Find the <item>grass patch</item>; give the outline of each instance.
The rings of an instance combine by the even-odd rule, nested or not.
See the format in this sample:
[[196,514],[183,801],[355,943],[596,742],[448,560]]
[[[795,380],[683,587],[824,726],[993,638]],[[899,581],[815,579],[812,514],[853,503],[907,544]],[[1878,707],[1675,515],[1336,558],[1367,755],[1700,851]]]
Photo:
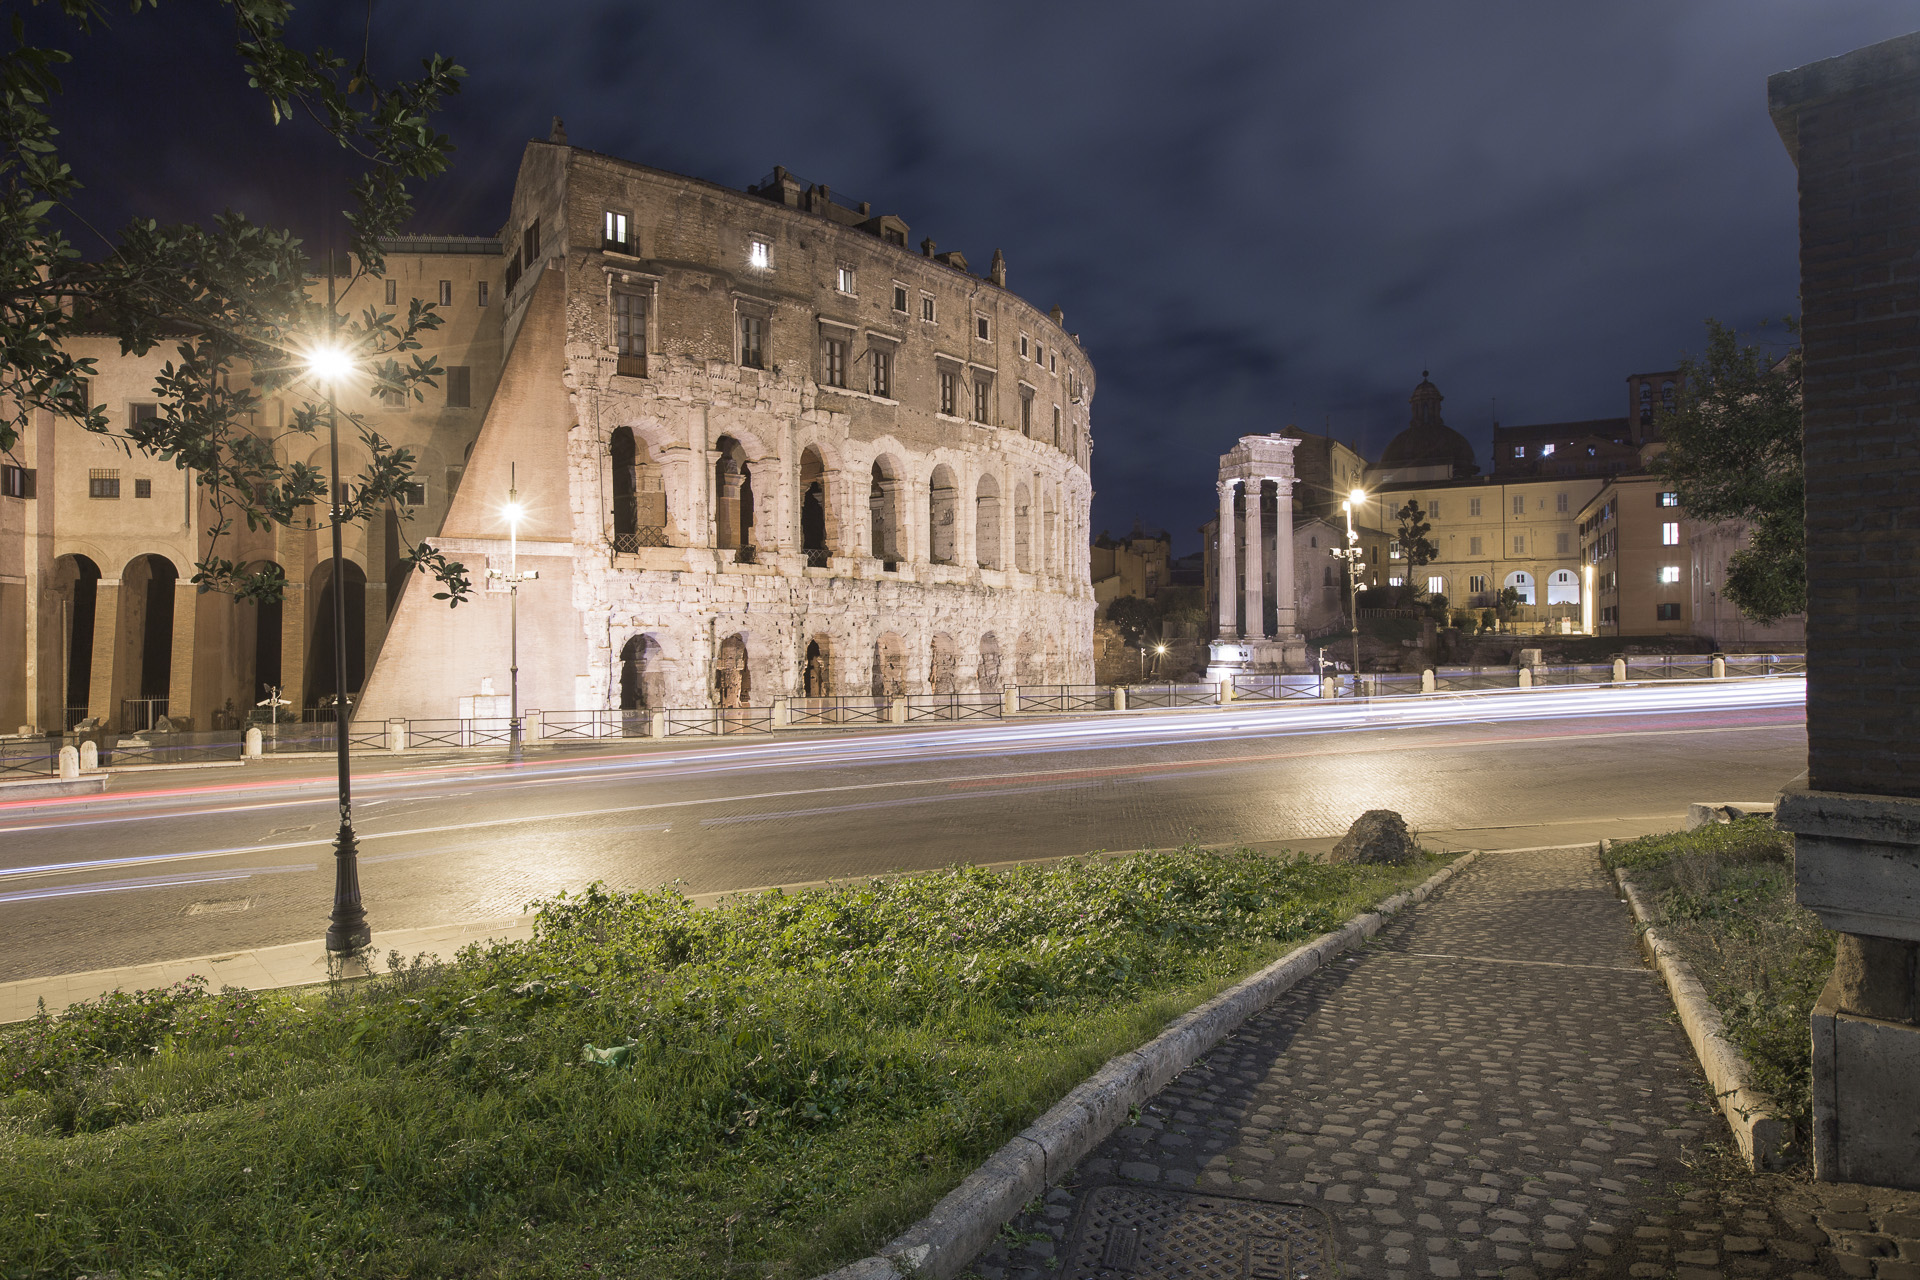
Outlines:
[[464,950],[448,964],[414,963],[374,982],[289,992],[205,991],[202,984],[105,997],[0,1032],[0,1274],[64,1277],[113,1270],[128,1276],[808,1276],[873,1250],[1105,1060],[1263,963],[1432,872],[1438,858],[1401,868],[1331,867],[1300,858],[1186,849],[993,872],[970,868],[740,899],[700,912],[676,892],[614,894],[599,887],[539,904],[534,940]]
[[1655,920],[1693,968],[1725,1023],[1728,1037],[1752,1066],[1754,1088],[1773,1097],[1792,1119],[1803,1151],[1811,1133],[1810,1012],[1834,964],[1835,935],[1795,901],[1791,837],[1763,816],[1612,845],[1607,863],[1624,868],[1656,915]]

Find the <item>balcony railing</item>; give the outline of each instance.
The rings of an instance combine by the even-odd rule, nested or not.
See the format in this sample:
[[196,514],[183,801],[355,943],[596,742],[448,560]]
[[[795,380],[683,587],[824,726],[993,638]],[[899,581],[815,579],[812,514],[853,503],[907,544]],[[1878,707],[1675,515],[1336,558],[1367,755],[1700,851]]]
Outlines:
[[666,527],[657,525],[640,525],[630,532],[617,532],[614,536],[614,547],[616,551],[629,553],[637,551],[644,547],[669,547]]

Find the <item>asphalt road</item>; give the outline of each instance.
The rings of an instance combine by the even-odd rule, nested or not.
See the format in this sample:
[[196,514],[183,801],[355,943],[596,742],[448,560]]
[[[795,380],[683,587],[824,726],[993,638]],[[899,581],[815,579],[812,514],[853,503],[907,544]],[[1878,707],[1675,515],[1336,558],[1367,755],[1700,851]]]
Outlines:
[[[1366,808],[1395,808],[1417,829],[1454,832],[1566,828],[1617,818],[1660,825],[1699,799],[1766,799],[1805,767],[1804,681],[1784,680],[1670,687],[1581,688],[1412,702],[1188,711],[587,750],[534,756],[517,768],[495,760],[371,756],[356,764],[355,807],[365,905],[376,930],[513,916],[532,900],[599,879],[622,888],[678,883],[693,894],[964,863],[1008,861],[1090,851],[1240,842],[1269,847],[1336,836]],[[333,779],[324,760],[120,776],[105,797],[0,805],[0,981],[302,941],[323,932],[332,895]]]

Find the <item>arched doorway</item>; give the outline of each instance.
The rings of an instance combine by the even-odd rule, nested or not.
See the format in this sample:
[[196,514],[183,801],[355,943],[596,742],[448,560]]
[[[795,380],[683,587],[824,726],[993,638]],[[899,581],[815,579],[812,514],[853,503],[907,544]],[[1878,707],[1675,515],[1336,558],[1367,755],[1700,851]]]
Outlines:
[[1512,588],[1518,593],[1520,605],[1528,606],[1535,604],[1535,583],[1531,575],[1524,571],[1515,571],[1506,576],[1504,586]]
[[898,697],[906,694],[906,651],[904,643],[897,633],[887,632],[877,637],[874,650],[871,683],[872,694],[876,697]]
[[931,475],[929,493],[929,555],[932,562],[938,564],[951,564],[955,562],[957,538],[957,487],[952,470],[942,463],[935,467]]
[[883,456],[875,461],[871,470],[869,496],[872,556],[890,564],[897,563],[901,558],[900,483],[898,471],[891,458]]
[[715,480],[715,545],[722,548],[741,548],[754,546],[754,500],[751,470],[743,446],[732,436],[722,436],[716,443]]
[[[304,710],[324,710],[313,719],[332,721],[338,686],[336,658],[333,566],[330,560],[319,564],[312,575],[309,594],[313,602],[310,618]],[[346,639],[346,692],[350,703],[363,687],[365,671],[365,574],[358,564],[344,560],[342,576]]]
[[668,545],[666,496],[663,480],[645,444],[630,427],[622,426],[613,432],[610,442],[610,459],[612,467],[614,544],[615,551],[632,552],[644,547],[662,547]]
[[749,707],[752,693],[746,638],[741,634],[733,634],[722,641],[715,664],[714,689],[717,705],[722,708]]
[[994,475],[988,474],[981,477],[976,490],[976,509],[975,538],[978,567],[988,569],[1001,568],[1000,489]]
[[[269,696],[269,691],[284,688],[283,665],[284,642],[283,623],[283,597],[269,601],[241,601],[239,605],[244,622],[250,622],[252,630],[251,645],[253,660],[249,694],[249,706],[240,709],[242,722],[247,711]],[[268,562],[250,566],[254,572],[279,569],[278,565]]]
[[169,713],[168,698],[173,656],[173,621],[177,573],[170,559],[159,555],[136,556],[122,571],[119,598],[118,636],[121,652],[115,664],[124,677],[115,682],[123,692],[118,712],[118,726],[124,733],[150,730]]
[[97,565],[85,555],[72,554],[59,557],[54,566],[54,588],[62,609],[63,651],[66,663],[62,720],[62,729],[70,729],[89,716],[96,618],[97,584],[102,575]]
[[1547,604],[1552,605],[1578,605],[1580,601],[1580,586],[1578,577],[1572,570],[1555,570],[1549,577],[1547,587]]
[[801,686],[803,696],[810,698],[824,698],[832,695],[833,685],[831,666],[831,642],[826,635],[816,635],[807,642],[803,663]]
[[799,470],[801,545],[809,564],[814,567],[825,567],[830,551],[828,523],[827,482],[824,460],[816,447],[808,446],[802,453]]
[[958,692],[959,649],[952,636],[944,632],[933,634],[930,645],[928,684],[931,692],[935,694],[952,694]]
[[620,710],[630,712],[645,712],[665,708],[665,677],[663,649],[658,640],[650,634],[639,634],[629,638],[621,650],[620,685]]
[[978,689],[982,692],[998,693],[1002,688],[1002,654],[996,635],[990,632],[981,636],[976,676]]

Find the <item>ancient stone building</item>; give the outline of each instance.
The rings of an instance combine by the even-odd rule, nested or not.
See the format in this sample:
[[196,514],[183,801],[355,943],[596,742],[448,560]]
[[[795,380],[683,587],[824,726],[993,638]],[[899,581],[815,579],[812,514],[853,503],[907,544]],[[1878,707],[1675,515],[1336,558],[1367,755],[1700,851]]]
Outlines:
[[[503,236],[502,367],[459,492],[436,544],[474,569],[505,566],[509,485],[526,513],[516,530],[519,568],[540,574],[520,589],[521,703],[545,710],[750,705],[790,696],[995,690],[1007,684],[1091,679],[1093,612],[1087,557],[1092,366],[1057,309],[1047,314],[1009,291],[999,253],[984,277],[928,239],[910,249],[908,224],[776,171],[745,193],[572,147],[560,136],[527,146]],[[367,686],[361,718],[446,716],[487,677],[504,690],[510,637],[503,591],[453,611],[421,590],[402,598]]]

